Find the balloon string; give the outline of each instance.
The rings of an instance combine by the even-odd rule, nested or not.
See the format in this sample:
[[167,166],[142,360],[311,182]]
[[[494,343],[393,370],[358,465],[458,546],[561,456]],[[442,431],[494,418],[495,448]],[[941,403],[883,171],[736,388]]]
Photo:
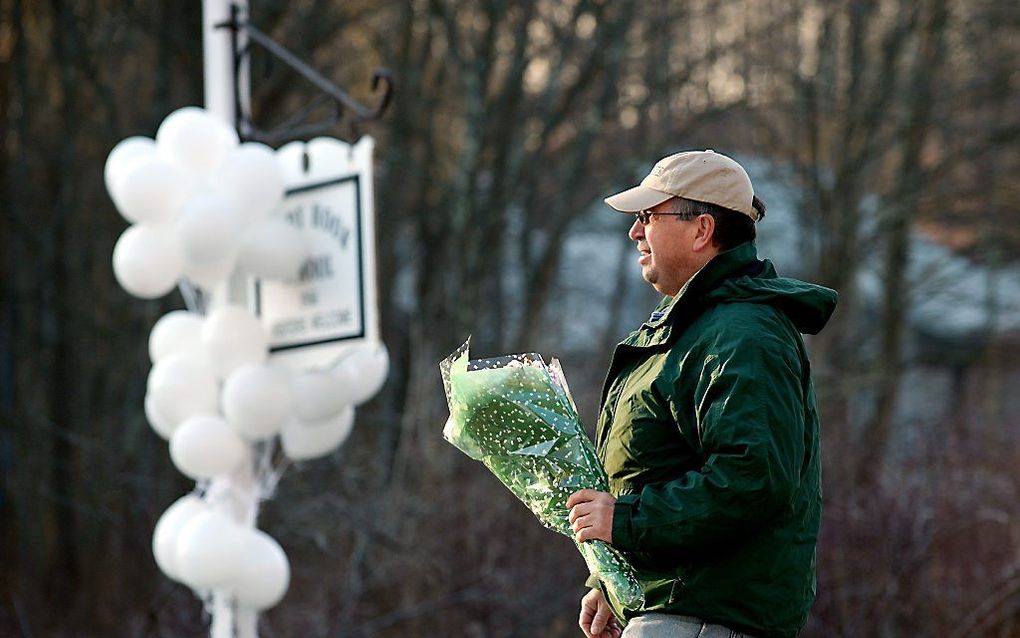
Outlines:
[[188,310],[202,315],[206,314],[206,306],[204,297],[201,291],[189,281],[182,278],[179,282],[179,288]]

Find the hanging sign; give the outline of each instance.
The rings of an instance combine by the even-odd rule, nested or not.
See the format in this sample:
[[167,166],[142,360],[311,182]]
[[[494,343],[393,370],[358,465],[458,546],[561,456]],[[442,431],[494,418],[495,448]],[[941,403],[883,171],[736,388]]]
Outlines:
[[269,336],[271,361],[295,368],[324,368],[332,366],[353,343],[379,340],[375,260],[374,205],[372,186],[372,155],[374,140],[366,136],[353,146],[332,138],[317,138],[307,143],[294,141],[276,152],[286,174],[287,196],[277,214],[305,232],[308,256],[296,281],[253,280],[250,299]]

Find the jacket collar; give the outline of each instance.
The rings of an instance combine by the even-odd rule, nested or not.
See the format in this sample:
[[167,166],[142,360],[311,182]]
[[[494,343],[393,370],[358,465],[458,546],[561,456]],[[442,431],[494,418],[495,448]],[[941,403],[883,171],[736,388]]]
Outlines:
[[651,347],[663,345],[669,341],[674,330],[686,323],[684,319],[691,320],[704,309],[704,296],[726,279],[743,274],[757,273],[761,270],[754,242],[750,241],[718,254],[689,279],[675,296],[665,296],[656,308],[649,320],[625,339],[621,344],[636,347]]

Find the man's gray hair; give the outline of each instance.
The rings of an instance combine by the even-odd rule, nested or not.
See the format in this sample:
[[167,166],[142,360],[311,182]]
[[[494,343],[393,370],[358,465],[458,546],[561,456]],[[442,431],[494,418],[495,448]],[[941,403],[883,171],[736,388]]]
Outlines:
[[[671,200],[670,210],[679,220],[690,220],[704,214],[711,215],[715,221],[715,229],[713,235],[713,242],[723,250],[727,250],[740,244],[756,239],[756,228],[754,220],[747,215],[715,204],[697,201],[681,197],[676,197]],[[758,221],[765,217],[766,207],[763,201],[756,196],[753,196],[752,205],[758,215]]]

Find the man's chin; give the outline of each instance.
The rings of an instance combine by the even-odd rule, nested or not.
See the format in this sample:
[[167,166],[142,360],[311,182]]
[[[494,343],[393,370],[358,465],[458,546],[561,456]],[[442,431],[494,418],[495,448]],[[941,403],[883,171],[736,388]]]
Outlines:
[[642,277],[646,282],[655,287],[656,283],[658,279],[658,274],[654,270],[647,266],[643,266],[641,272]]

